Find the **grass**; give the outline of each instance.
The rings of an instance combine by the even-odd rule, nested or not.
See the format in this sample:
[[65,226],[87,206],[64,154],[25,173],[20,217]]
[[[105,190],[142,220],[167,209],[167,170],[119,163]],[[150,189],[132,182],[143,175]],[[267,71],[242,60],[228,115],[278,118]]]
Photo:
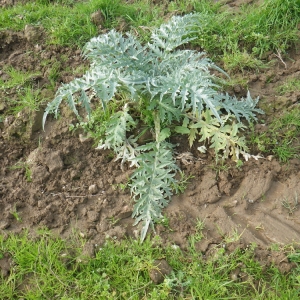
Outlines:
[[37,26],[42,26],[46,31],[48,35],[47,43],[65,46],[83,46],[91,37],[96,36],[98,31],[96,26],[91,21],[90,15],[97,10],[101,10],[104,16],[103,29],[110,29],[118,26],[121,28],[124,22],[130,26],[138,27],[139,26],[150,26],[155,24],[159,21],[156,15],[161,15],[162,11],[161,7],[157,6],[150,9],[151,7],[148,1],[142,0],[130,4],[119,0],[105,0],[77,1],[54,1],[41,0],[33,2],[29,2],[25,4],[18,4],[11,7],[2,9],[0,17],[0,29],[24,30],[26,24],[31,24]]
[[20,162],[22,161],[19,162],[14,165],[10,167],[10,170],[24,169],[25,177],[27,182],[31,182],[32,180],[31,175],[32,173],[28,164],[24,162]]
[[299,157],[299,152],[300,144],[299,146],[300,130],[300,110],[298,107],[294,107],[293,110],[284,113],[281,117],[274,119],[268,126],[268,130],[260,134],[258,134],[252,131],[251,138],[252,144],[256,145],[259,151],[275,155],[282,163],[287,163],[291,159]]
[[34,89],[30,87],[25,87],[27,88],[20,89],[17,94],[17,99],[15,100],[9,99],[11,100],[7,100],[9,103],[11,108],[10,111],[11,113],[16,114],[26,109],[28,111],[38,111],[43,100],[40,96],[40,90],[38,89]]
[[184,171],[179,171],[178,176],[179,177],[177,182],[173,187],[174,191],[177,191],[178,194],[183,194],[187,188],[189,183],[191,182],[189,181],[195,177],[191,175],[186,175]]
[[233,52],[225,52],[223,56],[224,67],[225,69],[230,71],[231,73],[236,71],[253,70],[258,71],[262,69],[266,68],[266,66],[260,59],[256,58],[254,54],[248,53],[245,49],[242,53],[238,50],[237,50]]
[[281,95],[282,95],[299,90],[300,90],[300,79],[298,78],[293,78],[291,79],[286,81],[282,84],[277,87],[276,92]]
[[15,205],[12,211],[10,211],[10,214],[19,222],[23,221],[22,220],[22,219],[17,211],[16,207]]
[[143,37],[149,35],[149,27],[158,25],[164,21],[166,13],[185,13],[194,11],[203,13],[202,27],[199,31],[199,37],[195,43],[219,60],[224,57],[227,62],[228,70],[245,69],[255,69],[263,64],[260,59],[269,51],[284,53],[291,45],[299,39],[299,32],[297,28],[300,18],[300,10],[297,0],[266,0],[258,9],[256,5],[244,5],[238,14],[229,10],[224,10],[220,4],[209,0],[193,1],[178,1],[167,4],[154,5],[145,0],[139,0],[128,3],[118,0],[107,0],[75,1],[70,0],[58,1],[39,0],[2,9],[0,17],[0,29],[22,30],[28,24],[44,27],[48,34],[47,42],[51,44],[68,45],[76,45],[81,46],[92,37],[98,34],[96,26],[91,22],[90,14],[100,9],[104,16],[103,28],[108,29],[115,28],[126,29],[130,28]]
[[208,1],[203,0],[195,5],[196,11],[205,12],[206,16],[203,20],[204,25],[199,32],[199,40],[195,43],[203,48],[214,57],[217,61],[227,61],[227,71],[233,71],[246,69],[256,69],[260,67],[264,64],[263,60],[269,51],[276,53],[278,51],[282,54],[299,39],[299,31],[297,27],[300,19],[300,12],[298,0],[267,0],[259,4],[259,8],[255,5],[243,5],[241,11],[237,13],[228,9],[222,9],[218,3],[213,5]]
[[[3,100],[8,106],[8,114],[10,113],[16,115],[25,109],[28,111],[38,111],[40,106],[43,101],[40,96],[40,90],[37,88],[33,89],[33,81],[35,77],[41,75],[35,72],[24,72],[16,69],[12,67],[8,67],[3,69],[8,76],[7,80],[0,79],[0,91],[3,91]],[[13,95],[13,97],[10,96]]]
[[[216,247],[211,257],[205,258],[191,246],[187,251],[183,252],[177,247],[167,246],[162,247],[162,243],[157,239],[146,241],[142,244],[133,240],[115,241],[109,240],[100,248],[98,247],[94,258],[84,256],[83,251],[85,241],[74,233],[71,239],[67,241],[56,237],[45,229],[39,231],[35,237],[30,237],[27,231],[20,235],[0,236],[0,259],[5,258],[11,260],[11,267],[6,276],[2,276],[0,284],[0,299],[14,299],[18,298],[31,299],[178,299],[299,299],[300,269],[296,268],[286,275],[281,274],[274,265],[266,268],[254,259],[255,246],[228,254],[223,246]],[[154,284],[149,277],[149,271],[154,268],[154,261],[164,258],[173,270],[161,284]],[[300,253],[294,250],[291,255],[298,266]],[[202,230],[202,224],[197,231]],[[233,275],[238,273],[243,275]]]
[[291,200],[284,198],[281,202],[282,206],[288,211],[289,215],[292,215],[298,208],[298,195],[296,191],[295,193],[295,197]]
[[20,88],[27,84],[31,82],[31,80],[40,74],[33,72],[23,72],[12,67],[6,67],[8,68],[4,68],[5,73],[9,76],[8,80],[4,80],[0,78],[0,90],[2,90],[6,91],[13,88]]

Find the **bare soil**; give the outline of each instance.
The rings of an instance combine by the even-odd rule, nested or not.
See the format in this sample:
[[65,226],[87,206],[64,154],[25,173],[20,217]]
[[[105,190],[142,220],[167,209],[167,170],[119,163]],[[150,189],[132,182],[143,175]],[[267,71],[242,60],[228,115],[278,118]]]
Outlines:
[[[91,254],[95,245],[100,245],[109,237],[116,239],[127,237],[137,238],[139,234],[139,226],[132,226],[133,221],[131,217],[133,204],[128,190],[120,190],[120,183],[126,183],[133,169],[121,171],[119,162],[115,162],[109,151],[95,150],[92,139],[84,139],[81,131],[69,132],[69,125],[77,121],[67,109],[63,109],[60,120],[48,119],[44,132],[41,127],[41,118],[44,111],[30,112],[25,109],[18,116],[8,115],[0,125],[0,229],[2,233],[21,232],[26,229],[31,232],[40,227],[47,227],[63,237],[68,237],[73,229],[77,230],[88,239]],[[163,212],[169,220],[169,226],[158,224],[155,231],[164,242],[175,244],[183,248],[187,247],[189,237],[194,233],[197,220],[205,221],[204,238],[195,246],[205,254],[215,245],[222,243],[231,251],[238,247],[245,247],[251,243],[256,243],[259,250],[257,256],[266,263],[277,262],[285,272],[291,267],[286,257],[266,250],[272,244],[286,245],[300,241],[300,211],[294,201],[296,194],[300,196],[300,160],[294,159],[286,165],[282,165],[275,159],[251,159],[238,169],[233,163],[227,162],[229,168],[216,170],[213,156],[209,154],[201,155],[194,149],[187,148],[187,143],[180,137],[176,137],[178,157],[178,163],[187,175],[194,175],[185,192],[174,196],[170,204]],[[11,66],[24,72],[33,72],[37,74],[30,79],[34,86],[41,89],[41,94],[48,102],[55,93],[48,90],[50,65],[42,65],[41,61],[59,62],[60,77],[56,82],[68,82],[75,77],[70,69],[75,69],[84,63],[79,50],[48,45],[44,42],[41,28],[35,32],[28,28],[22,32],[0,31],[0,77],[7,81],[9,77],[2,68]],[[264,118],[266,126],[274,118],[298,105],[300,93],[296,91],[285,97],[276,95],[275,88],[285,80],[300,74],[300,48],[291,50],[288,56],[283,57],[287,67],[271,53],[268,59],[274,61],[270,69],[246,74],[251,95],[261,97],[260,107],[266,111]],[[7,103],[16,97],[19,87],[10,90],[10,95],[0,89],[0,114],[7,114]],[[32,182],[28,181],[25,168],[11,168],[21,162],[30,166]],[[246,91],[237,84],[232,91],[239,96],[244,96]],[[282,205],[283,200],[291,203],[290,211]],[[186,160],[187,152],[191,152],[194,158]],[[256,130],[260,130],[260,123]]]

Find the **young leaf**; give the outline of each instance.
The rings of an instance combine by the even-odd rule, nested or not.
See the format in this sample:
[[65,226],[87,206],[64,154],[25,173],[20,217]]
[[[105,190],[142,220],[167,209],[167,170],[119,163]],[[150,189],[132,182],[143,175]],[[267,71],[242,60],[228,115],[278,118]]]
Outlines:
[[176,126],[174,130],[175,130],[175,132],[183,134],[188,134],[190,133],[190,129],[186,127],[182,126]]
[[165,128],[161,130],[158,138],[158,142],[162,142],[163,141],[171,135],[170,129],[169,128]]

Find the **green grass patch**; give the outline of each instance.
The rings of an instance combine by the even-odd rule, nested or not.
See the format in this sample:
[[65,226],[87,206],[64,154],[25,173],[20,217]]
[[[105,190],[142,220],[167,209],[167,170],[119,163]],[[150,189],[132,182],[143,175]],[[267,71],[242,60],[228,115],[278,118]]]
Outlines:
[[251,139],[252,143],[256,145],[261,152],[266,153],[271,153],[275,155],[281,162],[285,163],[289,161],[290,159],[299,157],[299,152],[300,146],[299,142],[300,134],[300,110],[298,107],[294,107],[291,111],[284,113],[280,118],[274,119],[268,127],[266,131],[258,135],[253,131],[252,132]]
[[160,21],[157,16],[162,14],[162,8],[159,6],[151,7],[148,1],[142,0],[130,4],[120,0],[102,0],[80,1],[55,1],[39,0],[41,1],[28,2],[25,4],[18,4],[11,7],[2,9],[0,17],[0,30],[6,29],[19,30],[23,30],[26,24],[30,24],[38,26],[42,25],[48,33],[48,37],[47,42],[51,44],[68,45],[76,45],[81,46],[92,37],[98,35],[97,27],[92,22],[90,16],[93,12],[100,10],[104,15],[103,29],[110,29],[116,27],[137,26],[150,26]]
[[276,88],[276,92],[280,94],[280,95],[284,95],[284,94],[300,90],[300,78],[293,78],[291,79],[286,81],[282,84],[280,85]]
[[7,67],[9,68],[4,68],[5,73],[10,77],[6,80],[4,80],[0,78],[0,90],[5,90],[5,91],[12,88],[20,88],[25,85],[31,82],[31,80],[35,77],[39,75],[38,73],[30,72],[23,72],[16,69],[12,67]]
[[209,0],[193,1],[173,1],[168,4],[155,5],[147,0],[138,0],[130,3],[120,0],[101,0],[81,1],[65,0],[59,1],[39,0],[22,4],[18,4],[11,7],[2,9],[0,17],[0,30],[4,29],[23,30],[26,24],[42,25],[48,33],[47,42],[51,44],[83,46],[91,37],[98,35],[98,28],[91,22],[90,14],[100,9],[104,16],[103,29],[118,28],[125,31],[131,30],[146,39],[152,27],[160,25],[166,18],[166,14],[184,14],[194,11],[203,13],[202,26],[199,30],[199,37],[196,44],[207,51],[216,60],[224,60],[228,70],[249,69],[256,69],[262,65],[261,60],[268,51],[284,54],[290,46],[299,39],[299,31],[297,27],[300,21],[300,8],[297,0],[267,0],[260,4],[251,4],[242,6],[238,13],[223,6],[218,2]]
[[40,106],[44,100],[40,95],[40,90],[38,89],[34,89],[30,87],[20,89],[17,93],[17,98],[16,100],[8,99],[7,101],[9,105],[10,109],[9,107],[8,113],[17,114],[22,111],[25,110],[28,112],[39,111],[40,107]]
[[[0,236],[0,260],[7,260],[12,267],[1,275],[0,294],[1,299],[123,299],[273,299],[299,299],[300,269],[296,268],[291,273],[284,275],[274,266],[266,268],[254,259],[255,246],[228,254],[222,246],[216,247],[211,257],[204,259],[203,255],[192,248],[183,253],[178,247],[163,247],[157,238],[152,241],[148,239],[142,244],[134,240],[114,241],[108,240],[96,253],[94,258],[87,257],[82,254],[84,241],[74,234],[71,240],[67,241],[55,237],[46,230],[41,230],[35,238],[30,238],[27,233],[19,235]],[[157,259],[165,259],[174,270],[164,280],[161,284],[154,284],[149,277],[149,271],[153,269]],[[299,253],[295,251],[290,255],[294,262],[299,263]],[[243,274],[237,278],[236,273]]]
[[233,52],[225,52],[222,59],[224,63],[224,69],[229,70],[232,72],[237,71],[242,71],[246,69],[249,70],[249,69],[258,71],[261,69],[266,68],[266,66],[261,60],[256,58],[255,55],[251,54],[244,50],[244,52],[239,52],[241,51],[237,50]]
[[297,0],[267,0],[262,3],[256,4],[251,4],[242,6],[239,12],[225,8],[218,4],[211,5],[211,1],[203,0],[195,4],[195,10],[204,13],[203,21],[203,25],[199,32],[199,39],[196,44],[200,46],[216,59],[221,60],[225,60],[228,70],[245,69],[256,69],[263,63],[258,61],[263,58],[268,51],[284,53],[299,39],[299,31],[297,27],[300,21],[300,7]]
[[[15,115],[25,109],[28,111],[39,111],[40,106],[44,99],[40,96],[40,89],[33,88],[33,82],[36,76],[40,75],[39,73],[31,72],[23,72],[12,67],[3,69],[8,76],[7,80],[0,79],[0,91],[4,92],[3,101],[7,104],[8,108],[7,113],[10,114],[10,113]],[[13,97],[10,96],[13,94]]]

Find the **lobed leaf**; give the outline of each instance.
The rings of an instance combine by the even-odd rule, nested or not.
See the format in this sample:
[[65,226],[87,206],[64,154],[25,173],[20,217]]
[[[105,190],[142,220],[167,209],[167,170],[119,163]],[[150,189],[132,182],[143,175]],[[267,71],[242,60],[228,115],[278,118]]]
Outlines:
[[143,220],[143,227],[141,233],[141,240],[143,241],[150,225],[154,230],[154,223],[162,217],[161,211],[168,203],[172,194],[172,183],[176,183],[174,178],[175,173],[178,168],[172,155],[169,144],[165,142],[156,144],[152,142],[149,146],[153,149],[148,152],[144,153],[137,157],[137,160],[139,164],[139,168],[134,173],[131,178],[132,182],[130,186],[135,202],[134,210],[132,216],[136,218],[135,224],[136,224]]
[[[263,112],[256,107],[258,99],[253,100],[249,94],[240,100],[217,91],[219,87],[215,76],[210,72],[212,68],[226,75],[224,71],[213,64],[204,52],[179,49],[181,45],[185,44],[196,38],[195,34],[207,19],[205,14],[198,13],[184,16],[173,16],[169,22],[152,31],[151,41],[145,45],[141,44],[136,37],[129,33],[124,35],[114,30],[91,39],[83,48],[83,56],[90,61],[90,70],[84,74],[82,78],[77,78],[67,84],[63,84],[58,90],[53,101],[47,105],[43,118],[43,127],[49,113],[53,113],[57,116],[62,100],[66,102],[79,119],[78,106],[82,106],[89,116],[91,112],[91,98],[98,100],[104,110],[111,99],[121,90],[131,96],[127,102],[144,101],[143,106],[147,112],[143,114],[151,117],[149,123],[155,124],[156,141],[137,147],[137,137],[127,136],[140,120],[135,120],[126,103],[123,109],[113,114],[105,125],[105,135],[98,148],[110,148],[114,150],[122,168],[126,161],[137,168],[132,177],[131,190],[135,203],[133,215],[137,222],[144,221],[140,237],[143,241],[149,227],[153,228],[154,224],[161,216],[161,211],[169,202],[175,181],[174,177],[177,167],[172,156],[171,146],[165,141],[171,134],[170,127],[176,122],[175,132],[189,134],[190,147],[198,137],[200,142],[210,142],[215,151],[217,159],[221,152],[224,158],[231,156],[237,160],[240,153],[247,158],[247,149],[244,138],[238,135],[243,126],[240,122],[243,117],[248,121],[256,118],[256,114]],[[198,149],[205,149],[204,145]],[[235,119],[240,123],[235,123]]]

